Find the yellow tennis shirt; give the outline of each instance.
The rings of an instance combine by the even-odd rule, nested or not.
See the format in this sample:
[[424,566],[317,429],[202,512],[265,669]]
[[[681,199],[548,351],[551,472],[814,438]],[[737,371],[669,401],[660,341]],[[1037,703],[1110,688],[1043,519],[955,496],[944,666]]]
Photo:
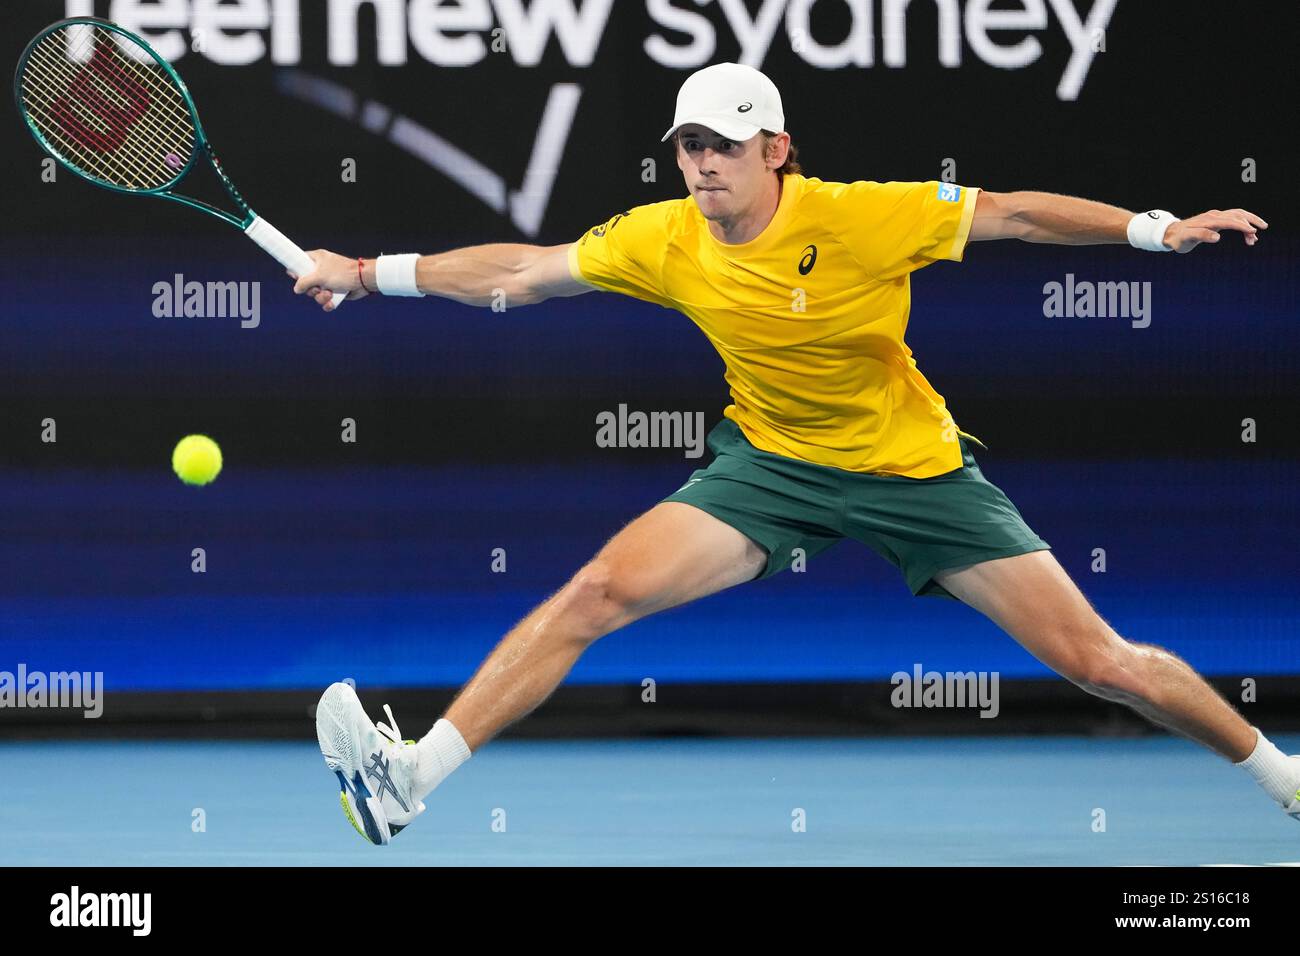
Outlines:
[[921,374],[904,339],[910,312],[910,273],[934,261],[962,259],[979,190],[947,183],[861,182],[843,184],[788,174],[774,218],[753,241],[731,245],[715,239],[692,197],[637,207],[587,231],[568,251],[573,278],[603,290],[625,294],[683,312],[703,330],[724,361],[733,402],[724,412],[759,450],[855,472],[927,478],[962,467],[958,430],[941,397]]

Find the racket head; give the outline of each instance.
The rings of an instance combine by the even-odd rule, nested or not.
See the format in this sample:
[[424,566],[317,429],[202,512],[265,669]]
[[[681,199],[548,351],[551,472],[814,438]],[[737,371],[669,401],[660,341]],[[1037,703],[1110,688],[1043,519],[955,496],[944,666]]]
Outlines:
[[140,37],[105,19],[78,16],[49,25],[30,41],[18,60],[14,82],[15,104],[38,144],[68,169],[99,186],[127,193],[164,194],[189,172],[206,142],[191,96],[177,72]]

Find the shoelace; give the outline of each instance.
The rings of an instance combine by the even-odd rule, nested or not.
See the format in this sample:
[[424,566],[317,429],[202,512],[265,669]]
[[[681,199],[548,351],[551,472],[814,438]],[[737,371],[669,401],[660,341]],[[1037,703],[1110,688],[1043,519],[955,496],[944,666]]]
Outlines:
[[402,744],[402,739],[397,722],[388,704],[384,704],[383,708],[388,719],[391,723],[391,726],[381,721],[376,723],[376,729],[384,735],[392,742],[396,744]]

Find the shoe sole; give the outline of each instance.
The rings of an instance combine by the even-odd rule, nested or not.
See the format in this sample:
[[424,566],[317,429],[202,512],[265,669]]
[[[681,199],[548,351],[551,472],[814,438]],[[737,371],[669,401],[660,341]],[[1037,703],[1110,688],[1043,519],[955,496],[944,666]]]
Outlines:
[[341,771],[335,770],[341,787],[340,801],[344,814],[357,832],[370,843],[377,845],[388,845],[392,835],[379,800],[369,793],[359,773],[354,776],[353,787],[349,788],[347,780]]

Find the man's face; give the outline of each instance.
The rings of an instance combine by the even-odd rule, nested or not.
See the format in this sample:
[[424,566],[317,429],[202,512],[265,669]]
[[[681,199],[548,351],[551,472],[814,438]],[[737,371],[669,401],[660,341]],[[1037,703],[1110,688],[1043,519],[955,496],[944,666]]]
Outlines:
[[774,168],[765,156],[765,141],[762,132],[748,140],[737,143],[697,124],[685,124],[678,130],[676,157],[686,185],[705,218],[712,221],[733,219],[746,213],[763,196],[763,189]]

